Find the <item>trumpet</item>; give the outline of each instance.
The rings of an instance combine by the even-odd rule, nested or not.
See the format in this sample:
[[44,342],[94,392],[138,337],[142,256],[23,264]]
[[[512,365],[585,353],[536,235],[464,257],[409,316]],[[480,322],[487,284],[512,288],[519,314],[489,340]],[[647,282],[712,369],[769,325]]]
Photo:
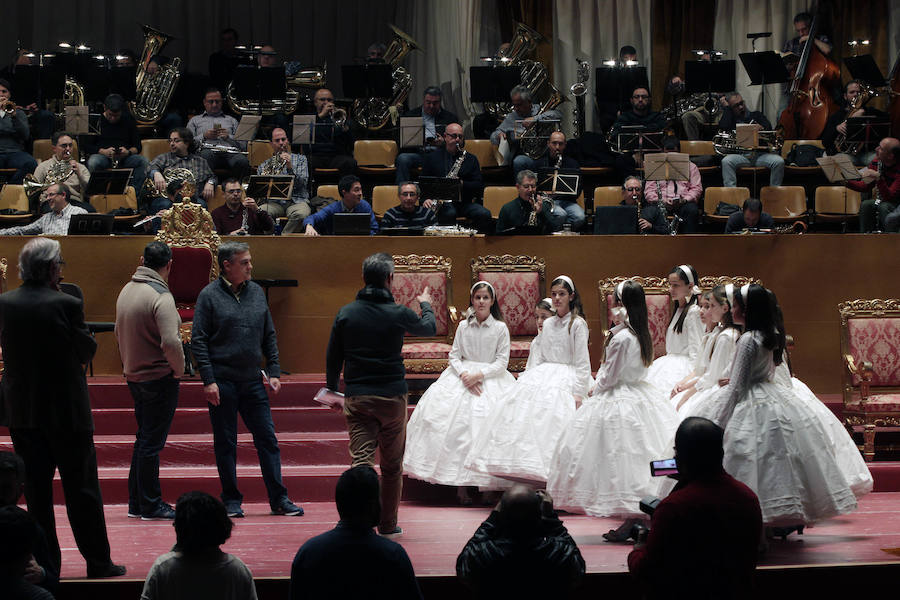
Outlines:
[[336,126],[342,127],[346,124],[347,118],[347,111],[334,105],[333,103],[330,103],[328,108],[330,108],[328,114],[332,117],[333,121]]

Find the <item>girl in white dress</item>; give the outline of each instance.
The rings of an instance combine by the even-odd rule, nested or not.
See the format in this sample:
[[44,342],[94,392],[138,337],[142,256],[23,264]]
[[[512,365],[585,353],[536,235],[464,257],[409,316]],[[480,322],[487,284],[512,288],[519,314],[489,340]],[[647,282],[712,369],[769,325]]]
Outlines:
[[504,483],[487,475],[468,470],[463,464],[473,440],[480,432],[487,416],[495,404],[516,381],[507,370],[510,352],[510,334],[502,318],[493,287],[487,282],[481,281],[472,286],[470,306],[466,319],[459,324],[449,356],[449,366],[427,390],[417,404],[408,424],[403,467],[407,476],[437,484],[459,486],[458,497],[463,504],[472,504],[467,486],[477,486],[484,489],[501,488]]
[[528,368],[518,377],[516,383],[496,406],[474,444],[466,463],[467,468],[498,477],[532,483],[546,483],[555,446],[581,401],[587,394],[591,382],[587,324],[583,317],[580,297],[571,278],[563,274],[552,281],[551,296],[556,315],[545,320],[536,345],[530,352]]
[[532,364],[532,356],[539,353],[537,350],[540,344],[540,334],[543,328],[543,324],[546,319],[555,316],[555,312],[552,306],[552,299],[548,297],[539,301],[535,307],[535,315],[538,333],[532,341],[529,348],[529,355],[526,364],[526,371]]
[[614,516],[627,517],[640,516],[639,503],[641,498],[655,494],[657,483],[650,474],[649,462],[671,454],[671,442],[679,420],[669,398],[646,380],[647,368],[653,361],[653,346],[648,326],[645,295],[640,284],[630,280],[618,284],[614,296],[613,317],[616,323],[607,347],[605,361],[601,364],[589,396],[579,408],[556,447],[551,466],[547,488],[557,508],[598,517]]
[[728,284],[724,286],[718,286],[706,293],[701,301],[701,310],[708,323],[712,328],[705,338],[706,341],[699,356],[704,364],[700,376],[684,387],[676,386],[677,393],[673,398],[680,420],[693,415],[699,406],[719,390],[719,381],[729,376],[734,357],[737,340],[740,335],[740,328],[734,324],[731,314],[731,306],[734,293],[734,285]]
[[833,449],[822,441],[829,439],[826,430],[793,389],[775,382],[775,369],[782,361],[785,334],[777,328],[774,304],[765,288],[754,284],[742,287],[735,295],[732,314],[735,323],[744,324],[745,331],[739,339],[729,382],[711,400],[698,409],[697,416],[709,418],[724,428],[724,466],[727,472],[750,487],[758,495],[764,524],[771,527],[791,529],[855,510],[858,504],[849,483],[838,466],[838,459]]
[[689,265],[681,265],[672,269],[668,276],[670,294],[674,302],[674,311],[666,335],[666,354],[656,359],[650,367],[648,373],[648,380],[660,389],[668,393],[691,372],[696,356],[700,350],[703,333],[703,326],[700,319],[698,302],[701,289],[697,288],[698,277],[694,268]]
[[[827,442],[837,458],[838,466],[858,499],[873,490],[873,478],[858,448],[846,428],[828,407],[801,381],[792,375],[789,363],[785,360],[775,368],[775,383],[791,388],[795,395],[819,421],[828,434]],[[774,293],[769,291],[776,308],[777,327],[784,331],[783,315]]]

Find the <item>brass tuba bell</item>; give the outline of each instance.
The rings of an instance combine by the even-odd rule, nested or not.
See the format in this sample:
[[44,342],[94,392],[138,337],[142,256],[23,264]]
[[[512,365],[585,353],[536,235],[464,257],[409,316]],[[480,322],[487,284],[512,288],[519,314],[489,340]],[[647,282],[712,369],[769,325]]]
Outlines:
[[129,106],[139,125],[153,125],[161,119],[169,103],[180,75],[179,68],[181,64],[181,58],[177,57],[154,73],[150,74],[147,70],[152,58],[158,54],[171,38],[166,34],[143,24],[145,40],[140,63],[136,75],[136,99],[129,102]]

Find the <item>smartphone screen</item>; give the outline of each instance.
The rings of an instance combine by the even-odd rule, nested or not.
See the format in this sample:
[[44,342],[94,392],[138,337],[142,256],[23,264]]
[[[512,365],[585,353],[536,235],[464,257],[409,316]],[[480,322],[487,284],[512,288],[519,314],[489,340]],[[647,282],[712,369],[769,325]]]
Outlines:
[[671,458],[669,459],[655,460],[650,462],[651,475],[655,477],[658,476],[665,476],[678,474],[675,458]]

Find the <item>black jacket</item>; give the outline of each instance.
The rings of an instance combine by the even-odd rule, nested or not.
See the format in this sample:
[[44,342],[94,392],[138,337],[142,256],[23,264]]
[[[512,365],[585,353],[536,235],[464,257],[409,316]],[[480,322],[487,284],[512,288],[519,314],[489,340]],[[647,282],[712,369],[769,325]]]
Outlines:
[[[447,125],[454,123],[461,123],[455,114],[447,110],[442,107],[438,114],[434,118],[435,122],[435,126],[437,133],[441,134]],[[423,113],[423,106],[420,106],[405,112],[402,116],[405,117],[422,117]]]
[[[476,156],[471,152],[466,154],[457,175],[462,182],[462,202],[470,202],[483,196],[484,185],[479,162]],[[448,173],[457,159],[456,155],[452,157],[443,147],[426,153],[423,160],[422,175],[426,176],[445,177]]]
[[0,404],[0,424],[15,428],[40,429],[47,431],[93,431],[93,421],[83,365],[92,359],[97,347],[84,322],[83,305],[81,300],[45,286],[26,283],[15,290],[0,295],[0,345],[3,351],[4,369],[0,390],[2,397]]
[[[653,234],[669,234],[670,230],[666,216],[664,211],[659,207],[659,203],[652,203],[642,202],[640,214],[640,218],[647,220],[652,225],[651,229],[644,231],[638,230],[638,233]],[[626,205],[624,200],[619,204]]]
[[429,303],[421,303],[421,317],[408,307],[396,304],[390,290],[381,287],[367,286],[358,292],[355,301],[341,308],[335,318],[327,350],[326,363],[326,386],[332,390],[337,390],[340,373],[343,367],[346,388],[345,392],[347,396],[372,395],[391,397],[406,394],[408,390],[405,378],[405,369],[401,353],[405,333],[421,336],[434,336],[436,329],[434,313]]
[[[725,228],[725,233],[740,233],[747,228],[742,211],[737,211],[730,215]],[[774,227],[773,219],[768,213],[762,212],[757,224],[752,230],[766,229],[770,229]]]
[[[848,112],[847,108],[843,107],[831,115],[826,121],[821,138],[827,154],[832,155],[836,153],[835,143],[838,132],[835,128],[846,120]],[[888,120],[888,114],[877,109],[868,106],[864,108],[864,116],[877,117],[880,119]]]

